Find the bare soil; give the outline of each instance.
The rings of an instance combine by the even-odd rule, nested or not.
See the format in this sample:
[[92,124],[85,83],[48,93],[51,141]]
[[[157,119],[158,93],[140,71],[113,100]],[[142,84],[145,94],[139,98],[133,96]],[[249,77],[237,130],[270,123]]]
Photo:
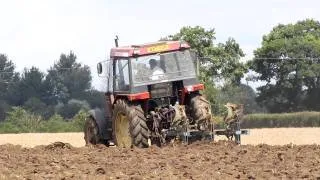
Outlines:
[[207,143],[199,142],[190,145],[172,144],[162,148],[154,146],[147,149],[126,149],[106,147],[102,145],[88,147],[84,147],[83,133],[41,133],[19,134],[0,134],[0,179],[125,179],[320,179],[320,128],[279,128],[275,129],[252,129],[249,136],[242,136],[242,146],[224,141],[224,136],[216,137],[216,142]]
[[101,145],[88,147],[74,147],[67,143],[58,142],[47,145],[36,146],[32,148],[28,148],[17,145],[0,145],[0,179],[283,179],[320,179],[320,145],[296,145],[272,146],[263,144],[255,146],[251,145],[236,145],[230,142],[222,141],[209,143],[205,142],[197,142],[190,145],[174,144],[161,148],[155,146],[145,149],[134,148],[130,149],[112,148]]

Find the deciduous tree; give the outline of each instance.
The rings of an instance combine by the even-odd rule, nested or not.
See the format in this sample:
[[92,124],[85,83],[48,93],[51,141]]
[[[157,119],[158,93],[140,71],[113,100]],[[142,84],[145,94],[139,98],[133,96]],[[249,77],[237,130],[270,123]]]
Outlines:
[[267,83],[259,88],[258,87],[259,93],[258,101],[265,106],[272,112],[294,111],[307,110],[320,110],[320,101],[318,100],[320,97],[320,22],[311,19],[307,19],[293,24],[280,24],[273,28],[271,32],[263,36],[262,46],[254,51],[254,59],[248,63],[250,68],[259,74],[255,78]]

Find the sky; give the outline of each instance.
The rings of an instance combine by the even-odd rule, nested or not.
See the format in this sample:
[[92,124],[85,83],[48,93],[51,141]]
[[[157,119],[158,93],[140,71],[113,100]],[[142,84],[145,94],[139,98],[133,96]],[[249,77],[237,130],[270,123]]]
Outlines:
[[29,0],[0,0],[0,53],[6,54],[16,65],[18,71],[35,66],[45,71],[57,61],[61,53],[68,53],[72,51],[77,55],[78,61],[91,67],[94,88],[102,89],[104,81],[97,76],[96,64],[108,58],[109,52],[114,45],[114,36],[119,35],[119,45],[137,44],[156,41],[165,36],[176,33],[184,26],[201,26],[207,29],[214,28],[216,33],[215,43],[224,42],[230,37],[234,37],[246,54],[245,60],[252,58],[254,49],[260,47],[262,36],[271,31],[273,27],[280,23],[286,24],[309,18],[320,20],[320,1],[314,0],[240,0],[226,0],[222,1],[210,0],[198,0],[194,1],[182,0],[161,0],[155,1],[145,0]]

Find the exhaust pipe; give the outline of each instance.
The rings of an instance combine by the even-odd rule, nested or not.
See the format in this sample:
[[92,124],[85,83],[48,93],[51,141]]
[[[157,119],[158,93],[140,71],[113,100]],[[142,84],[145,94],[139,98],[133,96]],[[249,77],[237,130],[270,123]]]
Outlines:
[[116,36],[115,40],[114,38],[115,42],[115,46],[118,47],[118,41],[119,39],[117,35]]

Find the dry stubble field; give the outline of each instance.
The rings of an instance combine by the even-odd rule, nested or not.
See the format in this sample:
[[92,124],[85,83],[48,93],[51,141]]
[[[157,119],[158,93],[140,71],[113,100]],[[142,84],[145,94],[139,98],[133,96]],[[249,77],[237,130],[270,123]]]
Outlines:
[[[219,137],[222,141],[207,143],[200,142],[189,145],[176,144],[161,148],[153,146],[147,149],[131,149],[109,148],[104,146],[84,147],[83,133],[31,134],[6,134],[0,135],[0,179],[161,179],[284,179],[320,179],[320,128],[281,128],[277,129],[252,129],[249,135],[242,138],[243,145],[239,146],[222,140],[225,138]],[[53,143],[60,141],[64,143]]]
[[[251,129],[249,135],[242,136],[242,144],[245,145],[249,144],[252,145],[262,144],[275,145],[284,145],[292,143],[297,145],[314,144],[320,144],[320,128],[269,128],[271,129],[265,128],[267,129]],[[0,134],[0,144],[4,144],[8,143],[16,145],[20,145],[26,147],[33,147],[39,145],[47,145],[59,141],[70,144],[75,147],[80,147],[84,146],[83,133],[28,133],[26,134]],[[215,140],[224,140],[227,139],[223,136],[217,136]]]

